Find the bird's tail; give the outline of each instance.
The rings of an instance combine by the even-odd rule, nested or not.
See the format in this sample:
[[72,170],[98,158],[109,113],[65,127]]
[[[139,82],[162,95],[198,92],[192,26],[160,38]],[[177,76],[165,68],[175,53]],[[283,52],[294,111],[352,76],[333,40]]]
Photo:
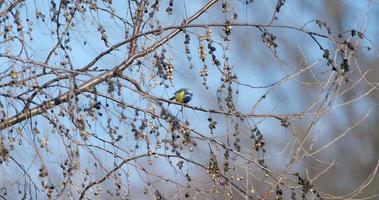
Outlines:
[[174,96],[169,99],[170,100],[174,100],[175,98],[175,96]]

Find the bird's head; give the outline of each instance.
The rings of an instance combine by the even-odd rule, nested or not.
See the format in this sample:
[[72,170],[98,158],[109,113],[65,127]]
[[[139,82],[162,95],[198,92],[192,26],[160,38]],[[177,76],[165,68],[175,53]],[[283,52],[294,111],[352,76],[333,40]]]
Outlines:
[[192,98],[193,94],[192,91],[188,89],[186,89],[185,94],[186,95],[191,96]]
[[186,88],[182,88],[182,89],[184,92],[184,103],[188,103],[190,100],[191,102],[191,100],[193,96],[193,94],[191,90]]

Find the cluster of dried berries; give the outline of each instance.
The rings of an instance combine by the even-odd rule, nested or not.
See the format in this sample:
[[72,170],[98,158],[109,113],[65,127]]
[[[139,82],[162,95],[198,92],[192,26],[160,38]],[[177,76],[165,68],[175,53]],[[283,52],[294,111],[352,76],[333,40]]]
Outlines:
[[56,22],[54,23],[58,22],[58,17],[59,11],[58,13],[57,3],[56,5],[55,1],[50,1],[50,9],[51,19],[50,17],[51,22]]
[[75,124],[80,134],[80,136],[84,139],[82,140],[87,140],[88,138],[88,132],[86,130],[86,124],[84,119],[83,116],[79,115],[76,120],[74,124]]
[[202,85],[203,83],[203,87],[204,85],[206,89],[210,89],[209,88],[207,84],[208,72],[208,66],[204,63],[203,67],[201,68],[199,73],[203,80]]
[[189,146],[193,144],[193,142],[190,135],[191,132],[189,128],[189,123],[187,120],[180,128],[179,132],[183,135],[183,139],[182,144],[186,146]]
[[155,135],[159,136],[159,132],[158,130],[159,126],[163,126],[159,123],[158,123],[155,117],[152,117],[149,121],[148,125],[150,130],[149,131],[150,134],[157,134]]
[[14,21],[16,25],[17,29],[18,32],[21,33],[23,29],[23,25],[21,20],[20,17],[20,13],[18,9],[15,13],[14,17]]
[[[159,0],[155,0],[155,2],[149,7],[152,9],[149,14],[149,17],[153,17],[155,14],[159,9],[159,4],[160,6],[159,2],[160,2]],[[150,3],[150,1],[146,1],[146,2],[147,7]],[[143,12],[147,13],[148,11],[146,10]]]
[[218,164],[217,157],[211,149],[210,150],[210,155],[208,167],[207,171],[209,175],[210,174],[212,182],[215,183],[217,178],[220,176],[220,172]]
[[260,165],[262,170],[265,171],[267,177],[268,173],[267,167],[268,169],[268,167],[265,163],[265,159],[263,158],[258,160],[258,164]]
[[230,167],[230,163],[229,160],[230,156],[229,151],[226,147],[225,149],[224,156],[224,172],[228,172]]
[[297,199],[296,196],[296,191],[295,193],[294,189],[291,188],[291,200],[296,200]]
[[118,197],[120,197],[122,193],[121,188],[122,188],[122,184],[120,179],[119,176],[115,176],[114,181],[115,194],[114,195]]
[[228,20],[226,20],[225,25],[223,29],[225,35],[224,37],[224,41],[230,41],[231,39],[230,37],[232,29],[231,22]]
[[131,125],[132,129],[131,130],[134,135],[135,141],[143,140],[147,140],[148,135],[147,135],[145,130],[148,126],[147,119],[143,119],[143,121],[142,119],[138,128],[137,127],[134,121],[133,123],[132,121]]
[[162,140],[166,143],[169,143],[172,148],[172,152],[177,152],[177,150],[176,150],[179,146],[179,144],[177,142],[177,141],[180,137],[180,135],[176,134],[176,131],[180,130],[180,128],[181,128],[179,119],[173,115],[168,111],[164,109],[162,109],[160,114],[163,120],[164,119],[168,124],[168,129],[171,133],[171,140]]
[[184,165],[184,161],[183,160],[179,160],[176,165],[179,169],[182,169]]
[[201,39],[199,42],[199,48],[198,50],[199,56],[202,62],[205,62],[206,56],[208,54],[206,54],[204,45],[201,43]]
[[[122,137],[121,135],[117,135],[118,129],[118,127],[111,127],[110,122],[107,126],[107,133],[110,138],[112,143],[114,143],[120,140]],[[109,119],[111,118],[108,118],[108,121],[110,121]]]
[[227,13],[229,10],[230,3],[226,1],[223,1],[222,4],[222,11],[223,13]]
[[225,97],[226,105],[228,109],[228,112],[231,113],[234,111],[235,111],[235,107],[233,101],[233,90],[231,84],[232,83],[228,84],[227,91],[227,96]]
[[348,59],[344,58],[341,63],[340,66],[341,66],[341,70],[344,72],[348,72],[350,67],[349,62],[348,64]]
[[212,64],[217,65],[215,66],[220,66],[221,64],[221,63],[217,58],[215,54],[216,50],[215,45],[214,47],[213,42],[211,38],[211,32],[208,28],[206,35],[205,36],[206,41],[207,39],[208,45],[208,51],[209,49],[208,53],[211,55],[212,59]]
[[[71,162],[72,162],[72,158],[68,159],[67,157],[65,160],[60,163],[60,167],[62,170],[62,174],[64,179],[62,183],[61,182],[61,187],[66,187],[68,185],[72,184],[72,180],[71,178],[74,174],[75,171],[73,169]],[[86,174],[85,172],[86,178],[88,175],[88,170],[85,170]]]
[[234,127],[233,137],[235,138],[234,144],[234,148],[235,148],[237,152],[240,152],[241,150],[240,140],[239,135],[240,134],[239,125],[236,123]]
[[284,6],[286,0],[278,0],[276,6],[276,12],[280,12],[281,7]]
[[[99,101],[91,101],[89,106],[88,107],[83,109],[84,113],[85,111],[87,116],[95,118],[96,116],[95,117],[95,112],[100,110],[101,108],[101,102]],[[99,114],[101,117],[102,113],[101,115],[99,111]]]
[[8,160],[9,158],[9,151],[6,147],[4,143],[4,141],[3,137],[0,137],[0,164],[4,163],[3,162]]
[[354,29],[352,29],[351,32],[351,36],[353,37],[358,36],[358,38],[363,39],[364,37],[364,33],[361,32]]
[[213,134],[214,134],[214,129],[216,129],[217,122],[216,121],[212,121],[214,120],[210,117],[209,116],[208,121],[209,122],[208,126],[210,130],[210,133]]
[[45,22],[46,16],[40,11],[36,11],[36,19],[41,19],[42,22]]
[[255,149],[255,151],[262,151],[264,153],[267,151],[264,148],[265,144],[266,144],[263,136],[259,129],[255,126],[255,127],[251,129],[251,138],[253,141],[253,149]]
[[204,45],[202,43],[203,38],[208,38],[209,38],[208,31],[202,39],[200,36],[199,39],[199,47],[198,51],[199,55],[200,58],[203,63],[203,67],[201,68],[199,73],[203,80],[202,84],[208,89],[207,81],[208,79],[208,67],[205,61],[207,56]]
[[108,79],[106,80],[107,88],[107,93],[112,96],[113,96],[113,94],[115,90],[115,84],[113,79]]
[[227,84],[232,84],[232,82],[238,78],[236,74],[233,70],[231,66],[227,63],[228,58],[226,56],[225,59],[223,70],[223,75],[225,76],[221,78],[221,82],[222,81]]
[[46,194],[48,199],[52,199],[52,194],[55,188],[54,185],[47,183],[45,183],[45,179],[44,178],[48,176],[48,174],[47,169],[45,165],[43,165],[39,168],[39,172],[38,176],[40,177],[41,183],[42,188],[48,192]]
[[100,24],[97,29],[98,33],[99,31],[101,35],[101,40],[103,41],[105,46],[108,47],[110,46],[107,33],[104,27]]
[[188,32],[184,29],[183,32],[185,35],[184,44],[185,48],[185,52],[187,59],[190,63],[190,69],[194,68],[193,67],[193,65],[191,61],[192,59],[191,53],[189,45],[191,40],[191,38]]
[[154,194],[155,194],[155,199],[158,200],[165,200],[164,196],[157,190],[156,190]]
[[278,45],[276,44],[275,39],[276,41],[276,36],[272,33],[266,31],[265,30],[261,36],[263,41],[266,45],[269,48],[276,49]]
[[322,199],[321,195],[315,190],[314,191],[313,186],[309,180],[305,178],[303,178],[298,174],[300,173],[296,173],[294,174],[298,179],[298,183],[301,187],[302,185],[302,197],[303,199],[307,197],[305,196],[310,192],[311,192],[317,196],[317,198]]
[[225,60],[223,70],[223,75],[224,75],[221,79],[222,82],[220,88],[222,88],[222,91],[226,86],[227,91],[227,95],[224,100],[225,100],[227,108],[228,108],[228,112],[232,112],[235,111],[235,106],[233,100],[233,88],[232,86],[233,80],[237,79],[237,77],[233,71],[231,66],[227,63],[227,57],[225,57]]
[[169,3],[168,8],[167,6],[166,11],[168,15],[172,15],[173,11],[173,1],[175,0],[170,0]]
[[283,198],[283,191],[278,185],[276,188],[276,193],[275,191],[276,194],[275,199],[278,200],[282,200]]
[[173,74],[174,68],[173,64],[169,62],[165,55],[166,51],[164,48],[159,55],[156,52],[154,55],[153,65],[158,71],[157,73],[159,77],[165,80],[172,80],[173,78]]
[[356,49],[356,48],[352,43],[347,41],[348,40],[344,40],[343,44],[350,50],[353,51],[357,50]]
[[290,126],[290,122],[289,122],[288,118],[281,118],[280,120],[281,126],[286,128]]
[[8,34],[12,32],[13,26],[11,25],[5,25],[4,28],[3,34],[3,38],[6,40],[10,38],[11,36]]
[[338,69],[334,66],[333,60],[330,54],[330,51],[327,49],[323,49],[324,53],[323,54],[323,59],[324,57],[327,61],[327,66],[331,66],[330,65],[332,66],[332,70],[335,71]]

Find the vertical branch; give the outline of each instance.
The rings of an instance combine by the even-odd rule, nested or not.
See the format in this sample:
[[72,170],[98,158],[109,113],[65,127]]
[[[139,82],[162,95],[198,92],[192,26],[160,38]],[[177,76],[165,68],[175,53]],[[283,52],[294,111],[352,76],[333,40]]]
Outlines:
[[133,30],[133,32],[132,39],[134,36],[135,40],[134,38],[130,43],[129,56],[128,56],[129,58],[135,53],[137,46],[138,37],[135,37],[140,33],[140,29],[143,19],[143,15],[146,4],[146,0],[141,0],[141,1],[136,12]]

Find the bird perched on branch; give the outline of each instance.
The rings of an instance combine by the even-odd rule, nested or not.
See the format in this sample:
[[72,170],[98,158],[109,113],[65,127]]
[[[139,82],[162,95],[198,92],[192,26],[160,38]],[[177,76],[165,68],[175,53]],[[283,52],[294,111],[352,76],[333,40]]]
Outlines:
[[175,92],[175,96],[171,97],[170,100],[174,100],[179,103],[189,103],[187,102],[191,101],[193,94],[190,89],[184,88],[182,88],[180,89]]

